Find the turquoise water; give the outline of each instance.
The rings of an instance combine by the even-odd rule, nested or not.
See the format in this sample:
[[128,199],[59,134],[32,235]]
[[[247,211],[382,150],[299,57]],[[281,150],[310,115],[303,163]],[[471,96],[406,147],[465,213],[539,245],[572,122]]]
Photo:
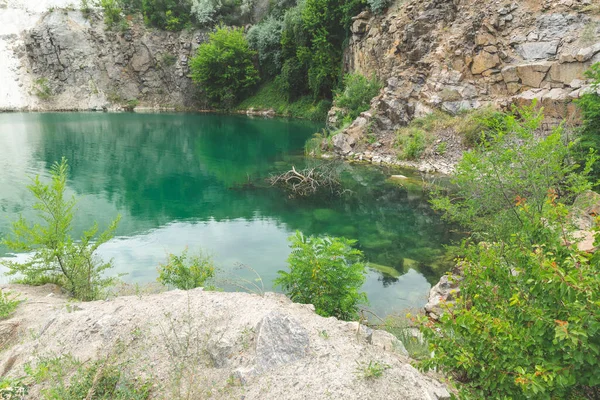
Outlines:
[[[245,273],[234,269],[240,263],[250,266],[260,274],[269,290],[278,270],[285,268],[289,251],[287,237],[297,229],[309,234],[345,236],[356,240],[373,266],[364,287],[374,312],[385,313],[424,305],[430,287],[444,271],[438,260],[443,253],[442,245],[450,240],[448,229],[430,209],[420,190],[414,186],[402,187],[388,179],[389,175],[409,172],[392,169],[340,164],[344,185],[350,192],[341,198],[321,197],[295,200],[279,189],[269,187],[265,180],[270,174],[316,162],[303,158],[303,143],[320,126],[299,121],[252,119],[242,116],[178,114],[17,113],[0,115],[0,235],[8,232],[11,222],[21,214],[31,219],[33,199],[26,188],[30,177],[38,175],[47,180],[49,167],[64,155],[71,166],[69,192],[79,199],[75,221],[77,234],[97,220],[102,228],[119,213],[122,219],[115,238],[100,248],[101,257],[114,259],[116,273],[127,273],[123,280],[139,283],[155,281],[157,264],[165,260],[167,254],[200,248],[212,254],[225,275]],[[0,257],[15,257],[6,248],[0,248]]]

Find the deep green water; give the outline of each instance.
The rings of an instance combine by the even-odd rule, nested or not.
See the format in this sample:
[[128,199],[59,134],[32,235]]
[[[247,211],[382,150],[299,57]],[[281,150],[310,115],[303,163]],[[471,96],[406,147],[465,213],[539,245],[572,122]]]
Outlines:
[[[47,179],[50,165],[65,155],[72,166],[68,190],[79,198],[76,226],[77,233],[97,220],[102,228],[117,214],[123,215],[117,237],[99,249],[102,256],[115,259],[115,272],[126,273],[125,281],[143,283],[155,280],[157,266],[169,252],[181,252],[186,246],[193,250],[200,247],[213,254],[226,275],[238,263],[247,264],[259,272],[269,289],[277,271],[284,268],[289,251],[287,237],[297,229],[309,234],[338,235],[356,239],[370,262],[393,268],[392,276],[372,269],[364,286],[375,312],[382,313],[424,305],[430,285],[444,272],[437,260],[449,238],[448,230],[429,208],[420,190],[402,188],[386,179],[392,174],[408,172],[388,169],[341,164],[343,180],[352,193],[341,198],[291,199],[284,193],[263,183],[266,176],[315,160],[305,160],[302,154],[303,143],[320,126],[300,121],[252,119],[242,116],[171,114],[17,113],[0,115],[0,234],[5,234],[19,214],[31,217],[33,199],[26,188],[30,177],[38,174]],[[0,257],[11,256],[5,248],[0,248]]]

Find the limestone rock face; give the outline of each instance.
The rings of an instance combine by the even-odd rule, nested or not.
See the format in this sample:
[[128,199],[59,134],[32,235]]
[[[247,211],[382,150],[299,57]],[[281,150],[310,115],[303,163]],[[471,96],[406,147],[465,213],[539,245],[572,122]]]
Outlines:
[[257,368],[262,371],[268,370],[300,359],[306,356],[310,346],[308,331],[290,316],[274,312],[265,316],[259,324],[257,328],[256,351],[256,358]]
[[142,25],[130,24],[130,29],[124,32],[106,31],[101,14],[92,14],[86,18],[81,12],[57,10],[44,14],[34,28],[25,33],[23,59],[36,80],[43,79],[50,88],[51,96],[40,103],[39,109],[63,110],[119,108],[132,100],[137,100],[141,106],[153,108],[188,107],[193,104],[195,89],[191,80],[187,63],[200,42],[200,33],[183,32],[179,34],[148,29]]
[[460,291],[458,284],[462,278],[459,275],[456,274],[452,275],[444,275],[436,285],[431,288],[428,302],[425,306],[426,313],[432,318],[437,320],[446,312],[447,308],[451,307]]
[[[354,20],[353,34],[345,55],[345,70],[368,76],[374,73],[385,84],[379,95],[371,101],[369,125],[362,128],[362,136],[369,135],[369,141],[353,136],[357,142],[349,153],[347,146],[338,153],[347,157],[374,160],[397,159],[399,154],[392,136],[395,131],[415,118],[438,109],[454,114],[484,106],[507,110],[514,104],[523,105],[536,101],[545,107],[548,127],[565,118],[578,119],[577,109],[571,102],[591,87],[584,73],[594,62],[600,62],[600,15],[584,11],[590,0],[505,1],[481,0],[407,0],[392,7],[382,15],[362,15]],[[444,155],[431,156],[435,151],[431,146],[415,164],[403,163],[426,171],[435,162],[434,170],[442,171],[441,166],[436,160],[444,157],[449,164],[455,163]],[[368,143],[384,144],[376,148]]]
[[475,75],[480,74],[485,71],[493,68],[500,64],[500,59],[497,54],[491,54],[486,51],[482,51],[482,52],[476,55],[473,59],[473,64],[471,68],[471,72]]

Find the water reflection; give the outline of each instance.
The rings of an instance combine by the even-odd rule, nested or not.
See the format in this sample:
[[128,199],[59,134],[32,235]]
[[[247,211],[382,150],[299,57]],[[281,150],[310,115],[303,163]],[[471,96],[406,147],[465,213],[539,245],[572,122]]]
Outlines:
[[[157,263],[164,260],[166,253],[201,246],[214,254],[220,265],[227,270],[237,261],[256,268],[267,283],[283,268],[288,254],[287,237],[297,228],[307,234],[328,234],[354,238],[375,267],[364,286],[377,312],[421,305],[429,287],[443,271],[436,261],[449,237],[446,229],[428,207],[419,190],[400,187],[386,179],[394,170],[341,165],[343,181],[353,194],[342,198],[289,199],[284,193],[264,185],[264,176],[306,162],[301,155],[303,142],[318,126],[297,121],[251,119],[237,116],[138,114],[6,114],[0,117],[0,233],[8,231],[9,222],[21,213],[31,217],[29,206],[33,201],[25,188],[29,175],[38,174],[47,177],[49,166],[64,155],[71,165],[70,191],[80,199],[75,229],[80,231],[96,219],[103,226],[119,212],[123,217],[117,238],[101,248],[102,255],[114,258],[118,272],[128,272],[127,280],[141,282],[155,279]],[[250,181],[255,186],[240,186]]]

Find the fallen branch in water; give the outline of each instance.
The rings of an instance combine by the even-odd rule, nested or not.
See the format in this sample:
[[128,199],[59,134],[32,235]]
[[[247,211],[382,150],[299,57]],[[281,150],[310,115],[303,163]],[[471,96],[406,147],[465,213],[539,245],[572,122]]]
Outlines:
[[348,191],[343,189],[339,177],[339,173],[335,166],[327,164],[322,164],[315,167],[303,169],[299,171],[293,166],[292,169],[281,174],[271,176],[266,180],[273,186],[278,186],[288,191],[291,197],[299,196],[306,197],[317,193],[322,190],[326,190],[332,194],[339,195],[343,194]]

